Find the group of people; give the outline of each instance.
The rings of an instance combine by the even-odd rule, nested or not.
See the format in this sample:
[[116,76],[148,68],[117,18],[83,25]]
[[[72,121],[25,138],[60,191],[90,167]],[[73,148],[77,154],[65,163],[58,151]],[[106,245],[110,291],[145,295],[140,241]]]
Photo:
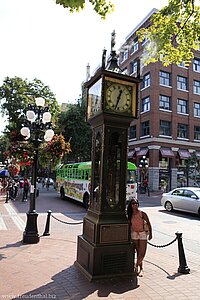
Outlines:
[[46,189],[49,190],[50,184],[50,180],[48,177],[45,181],[45,178],[42,178],[41,183],[42,181],[42,188],[45,188],[46,185]]
[[15,201],[17,197],[21,197],[23,202],[26,201],[27,201],[28,195],[28,193],[30,189],[30,184],[27,178],[25,178],[22,180],[19,179],[15,180],[10,178],[6,180],[6,181],[4,189],[4,195],[6,192],[6,201],[11,200]]
[[146,213],[139,209],[139,203],[137,199],[133,198],[129,203],[127,209],[127,216],[130,227],[131,233],[131,238],[135,246],[136,253],[137,257],[135,267],[135,271],[140,278],[144,275],[143,266],[143,261],[146,253],[147,247],[147,240],[151,240],[152,238],[152,227],[148,216]]

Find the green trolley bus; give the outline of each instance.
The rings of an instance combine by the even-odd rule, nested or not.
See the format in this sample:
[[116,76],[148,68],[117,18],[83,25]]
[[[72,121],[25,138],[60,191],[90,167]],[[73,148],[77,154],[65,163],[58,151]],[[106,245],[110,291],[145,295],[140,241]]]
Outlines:
[[[87,162],[73,163],[64,164],[59,167],[56,172],[56,188],[60,195],[62,199],[69,198],[79,202],[83,203],[85,207],[88,207],[90,194],[90,190],[91,182],[90,183],[91,175],[91,161]],[[136,197],[137,190],[136,173],[137,169],[135,163],[128,162],[127,169],[127,179],[126,198],[127,202],[131,197]]]

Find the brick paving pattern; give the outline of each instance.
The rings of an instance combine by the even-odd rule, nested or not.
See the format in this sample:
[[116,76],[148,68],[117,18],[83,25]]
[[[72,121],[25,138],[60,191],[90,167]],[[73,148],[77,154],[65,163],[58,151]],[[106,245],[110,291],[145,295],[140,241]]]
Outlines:
[[[82,224],[74,226],[60,224],[51,218],[51,232],[50,236],[42,236],[44,229],[46,218],[45,204],[43,200],[37,201],[37,211],[39,212],[38,223],[39,232],[41,235],[39,244],[27,245],[22,244],[23,224],[26,224],[26,211],[28,211],[28,204],[9,202],[9,209],[7,208],[3,197],[1,195],[0,200],[0,300],[7,299],[45,299],[68,300],[78,300],[85,299],[92,300],[97,299],[128,300],[139,299],[144,300],[149,299],[156,300],[165,299],[169,300],[200,299],[199,289],[200,275],[200,264],[199,257],[194,253],[187,261],[191,270],[190,274],[185,275],[177,272],[178,266],[178,262],[176,250],[177,246],[173,245],[170,251],[160,248],[154,248],[149,245],[145,261],[145,274],[143,278],[131,277],[107,279],[90,282],[78,271],[74,265],[76,259],[77,235],[82,234]],[[79,212],[74,212],[63,214],[56,210],[56,204],[52,204],[52,210],[56,216],[64,221],[71,222],[81,221],[84,215],[84,208],[79,208]],[[70,206],[67,211],[70,212]]]

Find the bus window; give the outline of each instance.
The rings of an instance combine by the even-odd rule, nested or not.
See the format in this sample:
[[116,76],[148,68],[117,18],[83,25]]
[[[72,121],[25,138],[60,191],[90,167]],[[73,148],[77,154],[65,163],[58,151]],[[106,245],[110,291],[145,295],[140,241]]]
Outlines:
[[132,171],[128,170],[127,175],[127,183],[135,183],[136,181],[136,171]]

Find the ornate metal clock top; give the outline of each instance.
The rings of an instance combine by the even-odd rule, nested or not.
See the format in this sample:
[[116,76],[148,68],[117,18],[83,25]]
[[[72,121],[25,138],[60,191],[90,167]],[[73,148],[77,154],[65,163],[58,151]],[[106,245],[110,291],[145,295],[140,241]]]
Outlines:
[[114,29],[113,32],[111,34],[111,51],[115,51],[115,47],[116,41],[115,43],[116,33]]

